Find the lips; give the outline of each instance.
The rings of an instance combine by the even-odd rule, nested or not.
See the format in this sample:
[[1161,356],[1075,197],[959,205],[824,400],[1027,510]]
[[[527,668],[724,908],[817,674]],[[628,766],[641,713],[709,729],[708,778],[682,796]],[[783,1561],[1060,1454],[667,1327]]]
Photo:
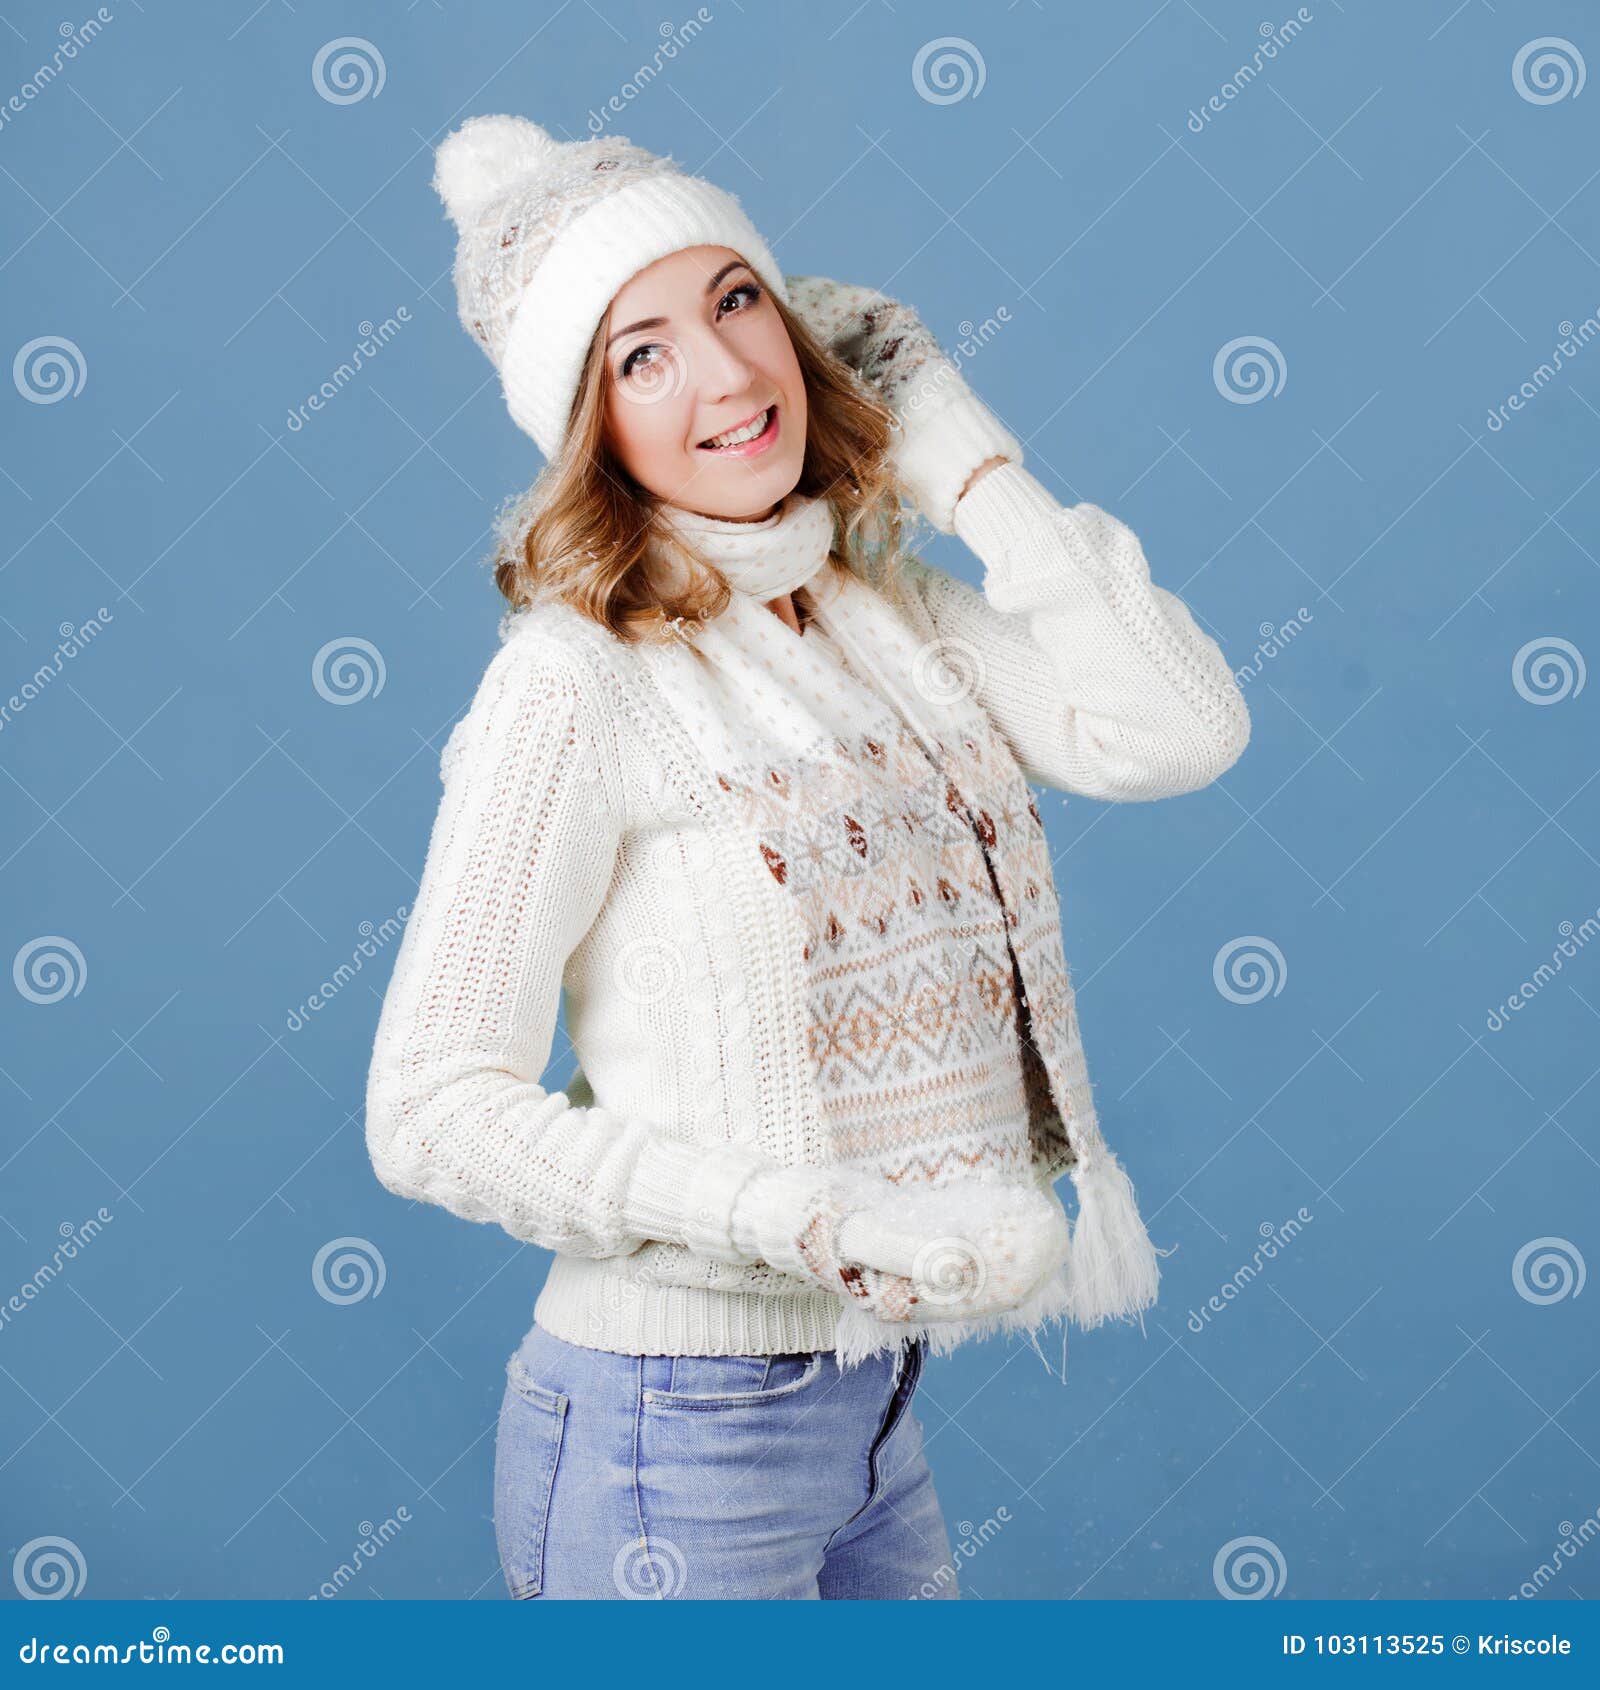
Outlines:
[[[778,430],[778,407],[775,402],[740,422],[699,443],[697,449],[722,455],[748,456],[770,445]],[[761,433],[732,445],[718,446],[709,443],[721,436],[736,432],[760,421],[764,417],[769,418]]]

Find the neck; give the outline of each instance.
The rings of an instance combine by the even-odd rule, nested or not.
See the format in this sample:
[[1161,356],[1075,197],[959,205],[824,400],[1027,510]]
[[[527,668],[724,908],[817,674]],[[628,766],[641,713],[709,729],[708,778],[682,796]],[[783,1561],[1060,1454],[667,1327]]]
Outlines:
[[758,524],[770,521],[781,513],[784,501],[780,501],[765,512],[749,516],[721,516],[716,514],[690,511],[684,508],[687,515],[701,522],[721,522],[739,524]]
[[793,594],[788,594],[767,601],[766,608],[776,615],[797,634],[804,635],[806,623],[799,613],[800,609]]

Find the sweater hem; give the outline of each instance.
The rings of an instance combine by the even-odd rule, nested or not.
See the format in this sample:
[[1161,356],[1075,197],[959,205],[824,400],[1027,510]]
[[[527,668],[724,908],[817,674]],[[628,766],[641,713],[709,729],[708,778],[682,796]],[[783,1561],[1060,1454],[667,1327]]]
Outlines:
[[553,1336],[584,1347],[629,1355],[775,1355],[835,1349],[842,1300],[825,1291],[766,1294],[704,1287],[666,1285],[643,1278],[624,1259],[577,1257],[557,1254],[534,1308],[534,1321]]

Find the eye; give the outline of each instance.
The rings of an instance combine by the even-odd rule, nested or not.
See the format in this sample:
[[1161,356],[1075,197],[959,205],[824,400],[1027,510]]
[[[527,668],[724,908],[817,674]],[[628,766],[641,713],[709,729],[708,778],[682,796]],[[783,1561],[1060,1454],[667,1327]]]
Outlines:
[[[628,352],[622,361],[618,372],[620,379],[627,379],[641,367],[637,361],[644,355],[650,353],[664,353],[667,349],[658,343],[644,343]],[[647,368],[659,360],[652,359],[643,367]]]
[[734,288],[719,301],[719,315],[725,315],[720,308],[730,300],[743,298],[748,302],[735,308],[734,314],[749,309],[761,298],[762,290],[755,282],[747,282]]
[[[718,321],[729,315],[750,311],[761,299],[764,291],[756,282],[747,282],[734,287],[718,301],[717,313]],[[617,370],[618,379],[627,380],[642,368],[647,370],[662,361],[661,355],[671,350],[660,343],[643,343],[627,352]],[[731,300],[741,302],[727,309]]]

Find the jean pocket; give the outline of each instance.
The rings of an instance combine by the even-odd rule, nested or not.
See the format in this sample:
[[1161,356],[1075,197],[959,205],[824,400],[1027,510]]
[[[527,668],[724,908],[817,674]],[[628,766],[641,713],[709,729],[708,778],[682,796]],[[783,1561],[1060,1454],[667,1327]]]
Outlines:
[[653,1408],[699,1412],[751,1408],[792,1399],[819,1380],[825,1360],[825,1352],[804,1352],[766,1357],[732,1356],[686,1356],[673,1358],[668,1387],[649,1386],[641,1392],[642,1403]]
[[535,1381],[515,1354],[507,1363],[507,1382],[497,1427],[494,1481],[494,1528],[502,1569],[513,1599],[538,1597],[542,1589],[545,1539],[569,1400],[568,1395],[546,1388]]

